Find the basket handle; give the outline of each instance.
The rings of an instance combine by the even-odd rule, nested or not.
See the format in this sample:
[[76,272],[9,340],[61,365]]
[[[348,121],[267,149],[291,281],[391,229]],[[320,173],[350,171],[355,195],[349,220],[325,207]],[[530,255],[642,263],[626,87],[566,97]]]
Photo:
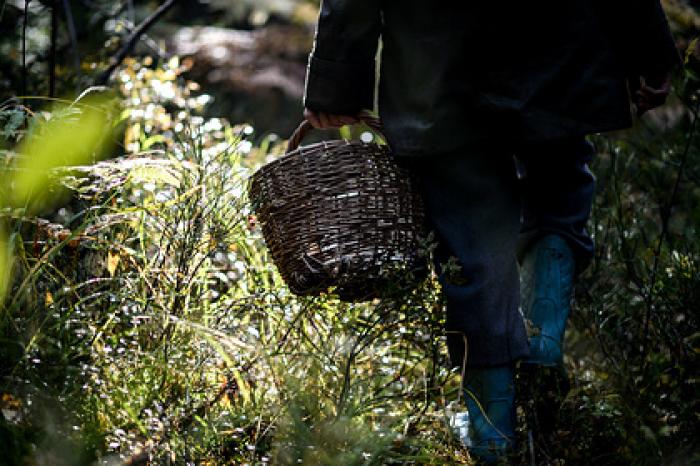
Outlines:
[[[287,154],[297,149],[302,141],[310,131],[314,129],[312,125],[305,119],[294,131],[292,135],[290,136],[286,152]],[[367,111],[362,111],[357,116],[360,122],[365,123],[371,130],[375,132],[383,138],[382,127],[380,119],[374,116]]]

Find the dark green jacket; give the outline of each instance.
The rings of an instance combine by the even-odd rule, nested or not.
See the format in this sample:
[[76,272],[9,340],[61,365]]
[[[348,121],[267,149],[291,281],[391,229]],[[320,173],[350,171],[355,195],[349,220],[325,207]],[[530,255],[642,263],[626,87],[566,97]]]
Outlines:
[[420,155],[452,151],[470,144],[498,140],[528,141],[560,138],[624,128],[631,124],[627,78],[665,73],[680,61],[659,0],[444,0],[438,3],[424,0],[322,0],[314,48],[309,60],[304,104],[311,109],[350,115],[361,109],[374,107],[377,45],[382,38],[378,107],[389,143],[397,155]]

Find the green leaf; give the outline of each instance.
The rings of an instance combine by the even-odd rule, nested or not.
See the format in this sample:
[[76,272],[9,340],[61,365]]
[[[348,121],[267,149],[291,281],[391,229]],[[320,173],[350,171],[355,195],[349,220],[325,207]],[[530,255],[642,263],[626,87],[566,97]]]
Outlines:
[[18,149],[22,156],[11,179],[1,180],[9,186],[13,186],[10,202],[15,206],[29,205],[42,209],[57,198],[56,192],[52,192],[52,171],[59,168],[91,163],[103,157],[107,143],[112,138],[112,126],[108,123],[115,103],[93,98],[88,105],[72,106],[56,110],[48,121],[35,123]]
[[697,49],[699,41],[700,41],[700,37],[696,37],[691,41],[686,50],[684,60],[684,64],[687,65]]
[[0,118],[5,118],[5,123],[2,129],[2,133],[4,138],[9,139],[16,137],[19,129],[23,124],[25,120],[25,114],[22,110],[16,109],[9,109],[11,110],[6,110],[0,113]]

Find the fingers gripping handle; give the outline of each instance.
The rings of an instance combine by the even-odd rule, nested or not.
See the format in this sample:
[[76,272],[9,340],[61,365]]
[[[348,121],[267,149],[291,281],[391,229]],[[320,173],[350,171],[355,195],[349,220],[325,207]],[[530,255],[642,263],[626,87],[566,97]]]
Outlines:
[[[295,130],[289,139],[286,153],[290,153],[298,148],[302,141],[310,131],[314,129],[312,125],[305,119]],[[358,115],[358,119],[383,138],[381,122],[379,118],[372,116],[369,112],[363,111]]]

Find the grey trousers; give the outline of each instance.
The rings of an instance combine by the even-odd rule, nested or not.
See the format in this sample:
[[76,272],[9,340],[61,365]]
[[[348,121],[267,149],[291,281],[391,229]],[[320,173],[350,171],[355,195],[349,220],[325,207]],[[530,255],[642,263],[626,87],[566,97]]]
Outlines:
[[573,249],[579,269],[583,269],[593,255],[593,242],[585,228],[590,212],[595,189],[595,178],[587,166],[595,152],[592,145],[582,138],[510,147],[497,146],[466,149],[457,153],[396,159],[413,172],[425,200],[429,223],[438,243],[434,258],[447,306],[446,331],[451,364],[461,366],[465,354],[469,367],[486,367],[511,363],[528,354],[527,336],[519,306],[519,291],[518,256],[538,238],[547,233],[561,234]]

